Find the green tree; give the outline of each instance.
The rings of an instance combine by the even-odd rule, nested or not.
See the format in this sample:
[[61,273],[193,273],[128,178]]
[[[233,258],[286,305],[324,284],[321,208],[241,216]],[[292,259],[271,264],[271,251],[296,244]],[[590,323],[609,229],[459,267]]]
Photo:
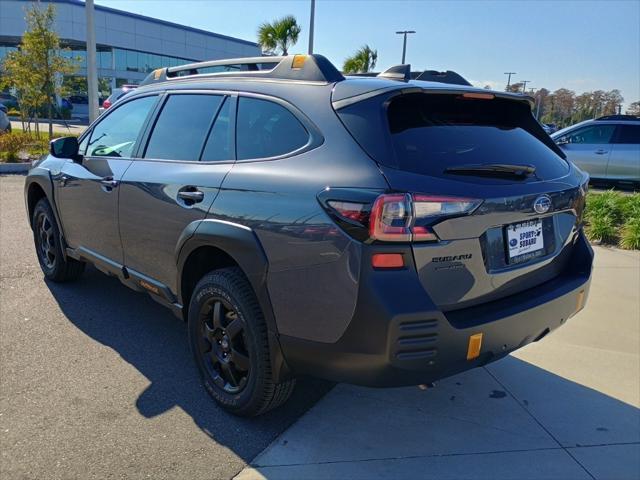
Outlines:
[[637,101],[630,104],[625,113],[628,115],[633,115],[640,116],[640,101]]
[[343,73],[365,73],[374,69],[377,62],[377,50],[372,49],[366,44],[356,51],[354,55],[345,59],[343,66]]
[[293,15],[289,15],[282,18],[277,19],[270,23],[268,22],[261,24],[258,30],[258,42],[262,48],[267,53],[277,53],[278,51],[283,55],[287,55],[290,48],[297,43],[301,28],[298,24],[296,19]]
[[510,84],[506,89],[507,92],[520,93],[522,93],[523,88],[524,84],[520,82]]
[[63,93],[62,80],[64,75],[69,75],[75,72],[77,68],[74,61],[62,56],[62,51],[58,37],[53,28],[55,17],[55,7],[50,4],[45,8],[40,8],[38,3],[25,10],[27,27],[18,50],[8,53],[1,68],[3,86],[15,89],[21,105],[21,112],[23,120],[33,114],[36,121],[36,132],[39,133],[37,121],[39,110],[46,109],[49,122],[49,138],[53,136],[52,120],[53,116],[53,108],[57,97]]

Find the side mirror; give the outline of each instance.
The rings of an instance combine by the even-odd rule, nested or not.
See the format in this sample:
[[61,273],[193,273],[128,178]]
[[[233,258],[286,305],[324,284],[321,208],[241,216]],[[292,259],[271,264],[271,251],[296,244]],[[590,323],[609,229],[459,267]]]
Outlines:
[[52,140],[50,143],[50,151],[51,155],[57,158],[62,158],[71,159],[75,162],[81,161],[81,157],[79,154],[79,145],[76,137],[62,137]]
[[558,145],[565,145],[570,143],[570,141],[569,137],[560,137],[554,142]]

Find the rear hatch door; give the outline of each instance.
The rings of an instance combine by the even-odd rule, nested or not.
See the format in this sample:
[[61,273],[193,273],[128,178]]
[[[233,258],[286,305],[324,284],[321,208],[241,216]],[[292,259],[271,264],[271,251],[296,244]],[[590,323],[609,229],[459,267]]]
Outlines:
[[568,163],[531,114],[530,104],[523,98],[503,98],[481,91],[470,95],[467,91],[439,93],[419,91],[385,93],[337,110],[340,117],[357,141],[378,164],[393,191],[478,199],[483,203],[469,215],[440,219],[432,227],[440,241],[413,244],[414,257],[421,282],[435,303],[445,311],[458,309],[493,300],[534,287],[559,275],[565,266],[581,222],[587,176]]

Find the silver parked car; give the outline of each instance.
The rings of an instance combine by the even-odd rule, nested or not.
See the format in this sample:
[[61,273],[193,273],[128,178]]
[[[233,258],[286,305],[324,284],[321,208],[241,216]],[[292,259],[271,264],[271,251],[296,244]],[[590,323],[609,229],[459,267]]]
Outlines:
[[552,139],[560,146],[570,160],[583,170],[589,173],[592,179],[599,180],[634,182],[640,183],[640,118],[628,115],[611,115],[592,120],[585,121],[561,130],[551,135]]

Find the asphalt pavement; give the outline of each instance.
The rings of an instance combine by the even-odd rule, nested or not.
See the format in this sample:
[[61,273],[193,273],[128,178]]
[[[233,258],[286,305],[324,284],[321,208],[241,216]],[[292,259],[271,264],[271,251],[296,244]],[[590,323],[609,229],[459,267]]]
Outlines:
[[185,325],[146,295],[131,291],[117,280],[91,269],[76,283],[56,284],[45,282],[38,266],[23,200],[24,176],[1,176],[0,181],[0,476],[3,480],[22,479],[109,479],[113,478],[196,479],[230,479],[332,387],[329,383],[303,379],[287,406],[256,419],[239,419],[218,408],[199,383],[188,345]]

